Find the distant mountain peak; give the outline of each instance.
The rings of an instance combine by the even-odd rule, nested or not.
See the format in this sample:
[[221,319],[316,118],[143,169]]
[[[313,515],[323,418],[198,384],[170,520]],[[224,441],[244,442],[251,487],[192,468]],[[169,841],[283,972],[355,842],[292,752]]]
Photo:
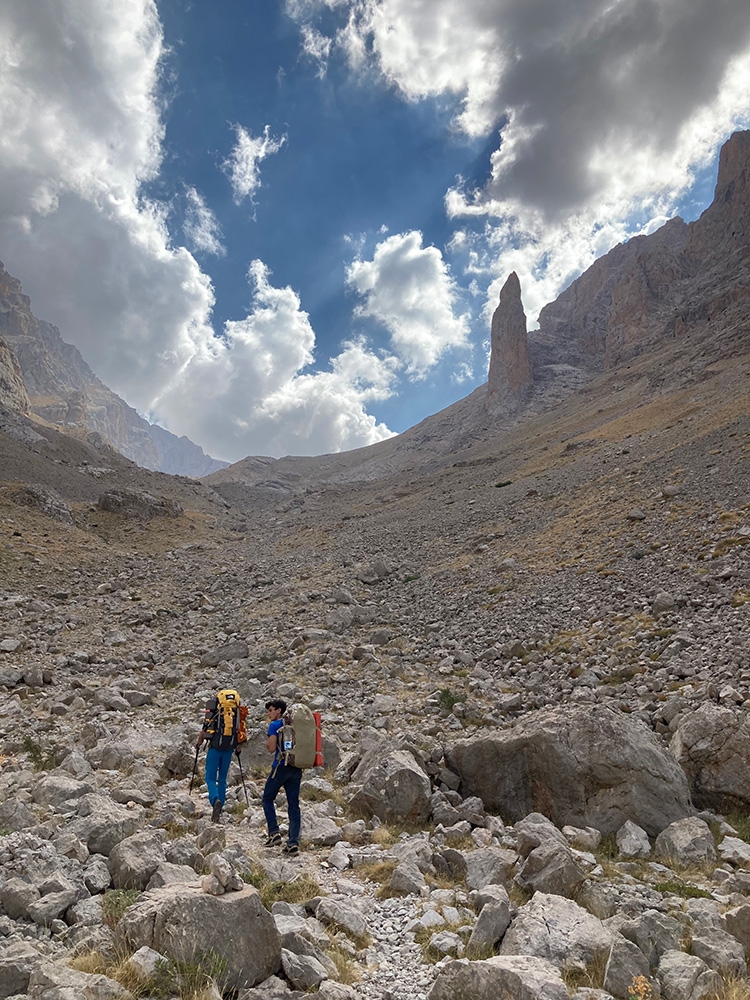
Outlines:
[[181,438],[145,420],[96,376],[75,347],[63,341],[58,329],[33,315],[29,297],[23,293],[20,281],[8,273],[0,261],[0,403],[13,412],[31,413],[59,429],[82,428],[100,435],[123,455],[145,468],[166,473],[202,476],[226,467],[227,463],[213,459],[186,437]]

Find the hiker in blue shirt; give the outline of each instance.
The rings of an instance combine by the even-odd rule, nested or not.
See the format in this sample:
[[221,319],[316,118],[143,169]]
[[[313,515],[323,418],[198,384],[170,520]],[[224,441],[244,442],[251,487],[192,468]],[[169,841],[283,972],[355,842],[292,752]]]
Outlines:
[[277,735],[283,726],[283,717],[288,706],[281,698],[265,703],[269,722],[266,744],[268,752],[274,754],[271,772],[265,784],[262,802],[268,829],[268,835],[264,846],[279,846],[282,840],[275,808],[275,800],[281,788],[285,788],[289,822],[288,840],[283,852],[295,856],[299,853],[299,846],[301,819],[299,803],[299,795],[302,776],[301,768],[288,765],[281,761]]

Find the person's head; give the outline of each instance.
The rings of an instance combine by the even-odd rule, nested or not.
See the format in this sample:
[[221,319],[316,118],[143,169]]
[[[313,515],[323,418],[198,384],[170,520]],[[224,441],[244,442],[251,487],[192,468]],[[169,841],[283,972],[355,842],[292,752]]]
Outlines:
[[287,707],[286,702],[281,699],[273,699],[275,700],[268,701],[265,706],[267,712],[274,720],[282,717],[286,711]]

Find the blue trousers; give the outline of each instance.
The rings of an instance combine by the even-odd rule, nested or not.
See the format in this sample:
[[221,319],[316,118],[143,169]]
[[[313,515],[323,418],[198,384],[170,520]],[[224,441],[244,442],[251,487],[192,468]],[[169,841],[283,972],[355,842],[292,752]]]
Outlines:
[[213,806],[214,801],[218,798],[223,806],[226,798],[226,781],[234,750],[222,750],[209,747],[206,755],[205,770],[205,777],[210,802]]
[[269,834],[278,832],[279,826],[275,808],[275,800],[282,787],[286,790],[289,823],[288,844],[299,844],[300,836],[301,819],[299,803],[299,795],[302,776],[302,769],[281,763],[273,769],[266,782],[262,801]]

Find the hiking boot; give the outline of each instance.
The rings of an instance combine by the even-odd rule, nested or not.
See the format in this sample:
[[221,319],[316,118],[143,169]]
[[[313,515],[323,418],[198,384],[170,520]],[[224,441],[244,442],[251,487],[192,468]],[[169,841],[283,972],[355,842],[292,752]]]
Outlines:
[[219,818],[223,808],[221,801],[218,798],[214,800],[212,810],[212,815],[211,819],[213,823],[219,823]]
[[286,845],[283,849],[283,853],[292,856],[297,856],[299,853],[299,845],[290,843]]
[[281,845],[282,840],[281,836],[279,832],[268,834],[267,838],[263,845],[267,847],[272,847]]

